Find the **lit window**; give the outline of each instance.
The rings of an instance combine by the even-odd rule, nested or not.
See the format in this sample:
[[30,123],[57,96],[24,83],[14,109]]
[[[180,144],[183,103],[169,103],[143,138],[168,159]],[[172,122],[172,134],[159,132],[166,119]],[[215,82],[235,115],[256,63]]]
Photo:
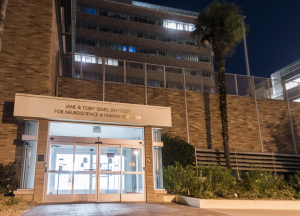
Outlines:
[[193,31],[195,27],[193,24],[188,24],[172,21],[164,21],[163,24],[164,27],[166,28],[178,30]]
[[136,48],[132,46],[129,46],[129,52],[133,52],[136,53]]
[[81,55],[77,55],[76,53],[75,57],[75,61],[81,62]]
[[127,51],[127,46],[123,46],[123,51]]

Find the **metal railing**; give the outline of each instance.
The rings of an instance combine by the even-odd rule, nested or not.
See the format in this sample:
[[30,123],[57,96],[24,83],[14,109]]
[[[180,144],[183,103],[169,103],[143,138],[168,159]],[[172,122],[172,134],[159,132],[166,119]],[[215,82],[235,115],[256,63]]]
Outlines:
[[[300,168],[300,155],[284,154],[269,153],[253,152],[240,152],[235,150],[229,152],[232,169],[237,170],[250,170],[256,168],[266,171],[281,172],[297,172]],[[224,151],[222,150],[205,149],[201,148],[195,148],[196,167],[202,165],[206,166],[211,165],[219,165],[226,168],[226,164],[224,156]]]
[[[218,88],[218,74],[215,72],[197,69],[183,68],[164,65],[160,65],[142,62],[138,62],[115,59],[83,54],[75,54],[75,72],[73,75],[71,70],[72,64],[72,55],[69,53],[62,53],[62,62],[63,67],[61,76],[90,80],[102,81],[105,76],[105,82],[119,83],[139,85],[147,85],[148,87],[167,88],[181,90],[201,92],[214,93],[219,93]],[[249,77],[245,75],[231,74],[227,73],[226,78],[227,94],[248,97],[254,97],[254,90],[257,99],[265,99],[286,100],[285,94],[292,101],[300,102],[300,83],[291,81],[287,82],[283,80],[277,80],[269,78],[255,77]],[[102,66],[102,59],[105,59],[105,66]],[[185,75],[185,84],[183,78]],[[104,77],[101,73],[105,73]]]

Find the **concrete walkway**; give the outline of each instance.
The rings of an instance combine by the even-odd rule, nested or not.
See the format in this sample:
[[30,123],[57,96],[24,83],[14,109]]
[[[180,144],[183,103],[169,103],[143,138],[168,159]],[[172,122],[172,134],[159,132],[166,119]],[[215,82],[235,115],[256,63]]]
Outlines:
[[56,215],[65,216],[105,216],[125,215],[136,216],[149,216],[153,215],[172,216],[184,215],[193,216],[224,216],[224,214],[220,213],[213,212],[209,210],[201,209],[183,205],[170,203],[165,204],[163,203],[105,203],[90,203],[88,204],[72,204],[50,205],[40,205],[35,207],[22,215],[25,216],[58,216]]
[[40,205],[35,207],[29,211],[22,215],[27,216],[52,216],[56,215],[65,216],[114,216],[118,215],[143,216],[157,215],[166,216],[178,216],[182,215],[189,216],[254,216],[300,216],[300,211],[284,210],[241,210],[219,209],[201,209],[179,204],[169,203],[88,203],[86,204],[72,204]]

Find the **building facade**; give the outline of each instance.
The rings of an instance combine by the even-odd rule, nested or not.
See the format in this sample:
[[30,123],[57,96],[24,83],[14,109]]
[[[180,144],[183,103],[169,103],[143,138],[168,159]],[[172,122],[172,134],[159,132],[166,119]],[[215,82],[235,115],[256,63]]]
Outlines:
[[[86,201],[144,201],[153,202],[162,201],[165,193],[163,186],[161,156],[162,143],[160,139],[161,133],[166,133],[183,138],[195,147],[203,149],[222,149],[221,123],[218,100],[217,75],[214,71],[212,51],[209,47],[198,47],[195,40],[190,36],[197,13],[134,1],[81,0],[73,1],[56,1],[48,0],[38,1],[12,0],[8,2],[0,58],[0,92],[1,96],[0,117],[0,163],[16,162],[20,185],[16,195],[31,198],[40,203]],[[282,97],[274,97],[272,92],[262,94],[258,90],[265,86],[272,86],[270,79],[227,74],[226,78],[228,98],[229,146],[231,150],[243,152],[297,155],[300,149],[300,118],[298,113],[299,103],[290,100],[285,88],[280,89]],[[279,84],[285,86],[284,81]]]

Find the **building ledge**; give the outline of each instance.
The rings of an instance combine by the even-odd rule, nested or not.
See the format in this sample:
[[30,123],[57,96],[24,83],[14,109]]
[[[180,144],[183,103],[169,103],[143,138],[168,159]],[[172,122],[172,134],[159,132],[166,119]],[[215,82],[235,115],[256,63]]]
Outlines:
[[32,189],[17,189],[17,190],[13,192],[13,194],[18,195],[26,195],[29,194],[27,195],[34,194],[34,190]]
[[167,191],[164,189],[155,189],[154,192],[156,194],[167,194]]

